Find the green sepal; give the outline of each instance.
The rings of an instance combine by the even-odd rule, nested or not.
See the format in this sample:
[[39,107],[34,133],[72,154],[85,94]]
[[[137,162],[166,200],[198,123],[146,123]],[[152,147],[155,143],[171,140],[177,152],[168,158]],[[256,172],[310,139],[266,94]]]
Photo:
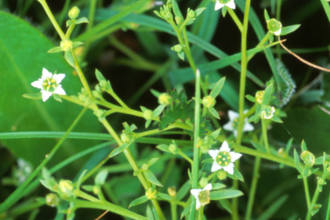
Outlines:
[[273,93],[273,89],[274,89],[272,82],[271,84],[269,84],[266,88],[263,96],[261,105],[269,105],[270,100]]
[[180,201],[181,199],[185,197],[191,188],[191,185],[189,180],[185,182],[182,187],[178,190],[175,198]]
[[142,204],[148,201],[148,199],[145,194],[144,196],[142,196],[134,200],[129,204],[129,208],[133,207],[134,206]]
[[55,100],[61,102],[62,102],[62,101],[61,97],[57,94],[55,94],[53,93],[52,95]]
[[179,58],[183,60],[184,60],[184,51],[179,52],[177,53]]
[[274,115],[273,116],[271,119],[273,121],[279,123],[283,123],[283,122],[278,116]]
[[218,191],[211,191],[210,194],[210,200],[218,200],[225,199],[234,198],[244,195],[240,190],[220,190]]
[[147,180],[153,184],[159,186],[163,187],[163,186],[156,177],[153,173],[152,171],[148,170],[147,170],[143,172]]
[[299,160],[299,156],[297,152],[296,153],[296,149],[294,149],[294,159],[295,165],[297,169],[299,172],[300,173],[302,173],[302,168]]
[[73,57],[70,51],[65,51],[65,52],[64,56],[67,62],[74,68],[75,68],[75,65]]
[[267,23],[270,19],[269,15],[266,9],[265,8],[264,13],[265,20]]
[[307,146],[304,140],[302,140],[301,147],[302,151],[307,151],[307,149],[308,151]]
[[255,97],[250,95],[247,95],[245,96],[247,100],[248,99],[250,101],[255,103],[256,101]]
[[222,15],[224,18],[227,12],[227,6],[223,6],[225,7],[222,7],[221,11],[222,13]]
[[167,194],[162,193],[158,193],[157,195],[164,200],[168,201],[172,201],[173,200],[172,197]]
[[56,53],[64,51],[63,50],[59,45],[58,47],[54,47],[47,51],[47,53]]
[[89,21],[86,17],[82,17],[76,20],[75,21],[76,26],[78,24],[85,23],[89,23]]
[[222,88],[224,84],[226,77],[222,77],[215,85],[212,90],[211,89],[210,95],[212,98],[216,98],[219,95]]
[[207,109],[209,110],[209,111],[215,118],[220,119],[218,112],[212,107],[211,107]]
[[32,99],[42,99],[42,93],[40,92],[38,93],[23,94],[24,99],[25,98]]
[[226,185],[221,183],[216,183],[212,184],[212,190],[217,190],[222,189],[226,187]]
[[103,170],[99,172],[96,176],[94,180],[95,184],[103,185],[104,184],[106,179],[108,175],[108,171],[107,170]]
[[149,167],[153,165],[153,164],[159,160],[159,158],[153,158],[149,160],[147,164],[148,166]]
[[116,148],[110,153],[109,158],[111,158],[115,156],[123,151],[130,146],[131,143],[134,143],[132,142],[128,143],[124,143],[120,146]]
[[72,48],[75,48],[79,46],[85,44],[82,42],[73,42]]
[[292,25],[284,27],[282,27],[281,32],[281,34],[279,35],[283,36],[293,32],[299,28],[300,26],[300,24],[296,24],[298,25]]

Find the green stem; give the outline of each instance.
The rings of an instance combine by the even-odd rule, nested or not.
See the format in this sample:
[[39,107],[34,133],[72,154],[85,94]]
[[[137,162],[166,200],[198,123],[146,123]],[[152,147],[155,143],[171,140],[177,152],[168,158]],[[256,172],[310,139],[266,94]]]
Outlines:
[[[88,19],[89,22],[86,29],[87,32],[93,27],[94,23],[94,18],[96,6],[97,0],[91,0],[90,3]],[[85,43],[82,57],[85,58],[89,49],[90,44],[92,39],[90,38],[88,38]]]
[[258,180],[260,175],[259,174],[260,163],[261,161],[260,157],[256,157],[255,160],[254,168],[253,173],[252,181],[250,189],[249,197],[248,202],[247,209],[245,217],[245,220],[249,220],[251,217],[252,210],[255,197],[255,195],[257,187]]
[[[247,34],[248,30],[249,12],[250,8],[251,0],[246,0],[245,5],[243,24],[243,27],[241,37],[241,70],[240,81],[239,102],[239,115],[243,116],[244,112],[244,107],[246,76],[248,62],[247,55]],[[244,125],[244,117],[240,117],[239,116],[238,128],[236,143],[241,145],[243,127]],[[237,220],[239,219],[238,208],[238,198],[234,198],[233,200],[232,207],[232,216],[233,220]],[[233,183],[233,189],[238,189],[238,180],[234,180]],[[239,170],[239,160],[235,161],[235,165]]]
[[72,31],[75,29],[73,28],[77,25],[74,23],[72,23],[69,27],[66,33],[65,37],[66,39],[70,39],[70,37],[72,33]]
[[304,177],[303,180],[305,193],[307,206],[308,210],[310,207],[310,197],[308,184],[307,177]]
[[[276,15],[276,20],[280,21],[281,6],[282,0],[277,0]],[[279,45],[276,46],[277,52],[277,56],[280,60],[281,58],[281,46]]]
[[172,220],[177,220],[177,204],[173,202],[170,203],[171,207],[171,212]]
[[319,192],[317,185],[313,196],[313,198],[311,204],[309,208],[306,216],[306,220],[310,220],[312,216],[311,213],[313,211],[314,207],[316,204],[317,200],[319,196],[320,190]]
[[[122,24],[116,24],[112,26],[103,31],[99,32],[100,33],[95,34],[86,40],[90,44],[102,38],[106,37],[119,30],[122,28]],[[76,39],[74,39],[74,41],[78,41],[80,39],[78,38]]]
[[52,158],[68,135],[70,133],[77,123],[81,118],[85,112],[87,108],[84,108],[77,117],[68,129],[65,134],[57,143],[48,155],[34,171],[24,182],[24,183],[19,186],[0,206],[0,213],[1,213],[10,208],[14,203],[20,199],[20,196],[19,196],[32,180],[39,174],[41,170],[49,161]]
[[240,32],[242,32],[243,28],[243,26],[241,22],[238,18],[235,12],[235,11],[228,7],[226,7],[226,9],[230,15],[237,26]]
[[108,92],[122,107],[126,109],[130,109],[117,95],[115,92],[111,91],[109,92]]
[[205,207],[201,206],[198,211],[198,220],[203,220],[203,212],[204,208]]
[[268,142],[267,131],[267,119],[261,119],[262,127],[262,133],[265,146],[265,147],[267,151],[267,154],[268,152],[270,155],[270,150]]
[[[201,96],[200,79],[200,72],[198,71],[196,72],[195,93],[195,113],[194,117],[195,121],[194,134],[194,146],[192,172],[192,189],[197,189],[198,187],[198,181],[199,161],[199,153],[200,149],[201,148],[197,147],[200,129],[200,100]],[[196,201],[194,197],[191,205],[191,209],[189,217],[190,220],[194,220],[195,216],[195,211]]]
[[57,32],[62,40],[62,41],[66,39],[65,35],[55,19],[45,0],[38,0],[41,4],[50,20]]
[[[263,46],[264,46],[265,42],[266,44],[268,40],[270,35],[270,32],[267,32],[267,33],[257,46],[254,48],[259,48]],[[251,60],[252,58],[255,54],[252,54],[254,55],[251,55],[247,58],[249,62],[250,58]]]
[[192,160],[184,153],[180,150],[178,151],[178,155],[182,156],[184,158],[192,165],[193,164],[193,160]]

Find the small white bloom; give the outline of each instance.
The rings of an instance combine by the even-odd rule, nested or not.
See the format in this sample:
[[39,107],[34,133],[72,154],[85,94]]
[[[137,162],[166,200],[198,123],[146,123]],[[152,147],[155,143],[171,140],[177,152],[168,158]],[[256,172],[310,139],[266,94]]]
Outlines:
[[227,142],[225,140],[219,150],[210,150],[208,151],[209,155],[213,158],[214,161],[212,165],[211,172],[214,172],[218,170],[223,169],[227,172],[232,175],[234,172],[234,166],[233,162],[234,162],[242,156],[242,154],[234,152],[230,152],[230,149]]
[[212,186],[209,182],[203,189],[193,189],[190,191],[193,196],[195,197],[196,201],[196,209],[197,211],[200,207],[205,205],[209,203],[210,202],[210,198],[209,191],[212,190]]
[[226,6],[232,9],[235,9],[236,7],[234,0],[216,0],[215,9],[216,10],[218,10],[225,6]]
[[264,119],[269,119],[273,118],[273,116],[276,110],[275,107],[271,106],[263,105],[261,111],[261,118]]
[[267,27],[270,33],[275,34],[273,35],[279,36],[281,33],[282,27],[282,23],[273,18],[273,19],[268,20],[267,23]]
[[[239,114],[233,111],[229,110],[228,112],[229,118],[229,122],[223,126],[224,129],[229,131],[233,131],[235,137],[237,136],[237,132],[238,122]],[[246,117],[244,121],[243,131],[251,131],[255,128],[249,123],[248,124],[248,120]],[[244,111],[245,114],[248,111]]]
[[66,95],[66,94],[64,90],[60,84],[63,79],[65,76],[65,74],[53,74],[47,70],[48,69],[43,68],[41,78],[36,81],[35,81],[30,84],[34,87],[41,89],[42,96],[42,100],[45,102],[53,93],[55,94],[62,95]]

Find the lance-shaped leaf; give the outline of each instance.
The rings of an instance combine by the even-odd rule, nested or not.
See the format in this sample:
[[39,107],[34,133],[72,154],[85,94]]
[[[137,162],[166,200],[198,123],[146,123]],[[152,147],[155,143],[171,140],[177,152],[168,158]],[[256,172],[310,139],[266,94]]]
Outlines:
[[210,95],[212,98],[216,98],[219,94],[224,84],[226,77],[222,77],[215,85],[211,91]]
[[239,190],[221,190],[219,191],[211,191],[210,194],[210,199],[213,200],[218,200],[231,198],[235,198],[243,195],[243,193]]
[[142,196],[134,200],[129,204],[129,208],[133,207],[134,206],[142,204],[148,201],[148,199],[145,194],[144,196]]

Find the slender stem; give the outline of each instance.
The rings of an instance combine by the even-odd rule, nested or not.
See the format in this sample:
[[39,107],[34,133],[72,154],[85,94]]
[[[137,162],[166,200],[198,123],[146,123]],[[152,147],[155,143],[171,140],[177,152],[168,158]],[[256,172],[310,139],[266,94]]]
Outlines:
[[267,131],[267,119],[261,119],[262,127],[262,133],[265,146],[265,147],[267,151],[267,153],[270,153],[270,150],[268,142]]
[[184,158],[192,165],[193,164],[193,160],[192,160],[184,153],[180,150],[178,153],[178,155],[182,156]]
[[303,180],[305,193],[307,206],[308,210],[310,207],[310,197],[308,184],[307,177],[304,177]]
[[65,37],[66,39],[70,39],[70,37],[74,28],[76,25],[75,23],[72,23],[69,27],[66,33]]
[[[93,27],[94,23],[94,18],[96,6],[97,0],[91,0],[90,3],[88,19],[89,22],[87,26],[86,31],[87,32]],[[92,39],[90,38],[88,38],[85,43],[84,45],[83,56],[81,57],[85,58],[85,56],[86,56]]]
[[68,129],[65,134],[57,143],[51,151],[41,163],[25,181],[0,205],[0,213],[1,213],[10,208],[16,201],[20,199],[20,195],[23,191],[34,178],[38,175],[41,170],[49,161],[54,155],[60,147],[65,139],[75,126],[77,123],[81,118],[85,112],[87,108],[84,108],[77,117]]
[[201,206],[198,211],[198,220],[203,220],[203,214],[204,206]]
[[235,12],[235,11],[228,7],[226,7],[226,9],[234,21],[238,28],[241,33],[243,29],[243,26],[241,22],[238,18]]
[[[243,27],[241,37],[241,72],[240,81],[239,102],[239,115],[243,116],[244,112],[244,107],[246,76],[248,62],[247,55],[247,34],[248,30],[249,12],[250,8],[251,0],[246,0],[245,5],[243,24]],[[242,136],[242,132],[244,124],[244,117],[240,117],[239,116],[238,128],[238,130],[236,142],[237,144],[241,144]],[[233,200],[232,207],[232,216],[233,220],[237,220],[239,219],[238,208],[238,198],[234,198]],[[234,189],[238,189],[238,180],[234,180],[233,183],[233,187]],[[235,161],[235,165],[239,170],[239,160]]]
[[247,209],[245,217],[245,220],[249,220],[251,217],[252,210],[255,197],[255,195],[257,187],[258,180],[260,175],[259,176],[259,171],[261,159],[260,157],[256,157],[255,160],[253,174],[252,181],[250,189],[249,197],[248,202]]
[[[194,117],[195,121],[194,134],[194,146],[192,172],[192,189],[197,189],[198,187],[198,181],[199,161],[199,153],[200,149],[201,148],[197,147],[200,129],[200,98],[201,94],[200,81],[200,72],[198,71],[196,72],[195,93],[195,113]],[[195,216],[195,211],[196,201],[194,197],[193,197],[190,214],[189,217],[190,220],[194,220]]]
[[122,107],[126,109],[130,109],[117,95],[115,92],[112,91],[108,93],[122,106]]
[[310,220],[312,216],[311,213],[315,207],[317,200],[319,196],[320,190],[319,192],[317,185],[313,196],[313,198],[311,204],[309,208],[306,216],[306,220]]
[[41,4],[50,20],[57,32],[62,40],[66,40],[65,35],[55,19],[45,0],[38,0]]
[[172,220],[177,220],[177,204],[174,202],[172,202],[170,203],[171,207],[171,212]]
[[[276,20],[280,21],[281,7],[282,0],[277,0],[276,15]],[[277,54],[277,56],[280,60],[281,58],[281,46],[279,45],[276,46]]]
[[[267,33],[257,46],[254,48],[259,48],[263,46],[264,46],[265,42],[266,44],[268,40],[270,35],[270,32],[267,32]],[[252,57],[256,54],[252,54],[254,55],[250,55],[248,58],[248,62],[251,58],[252,60]]]

